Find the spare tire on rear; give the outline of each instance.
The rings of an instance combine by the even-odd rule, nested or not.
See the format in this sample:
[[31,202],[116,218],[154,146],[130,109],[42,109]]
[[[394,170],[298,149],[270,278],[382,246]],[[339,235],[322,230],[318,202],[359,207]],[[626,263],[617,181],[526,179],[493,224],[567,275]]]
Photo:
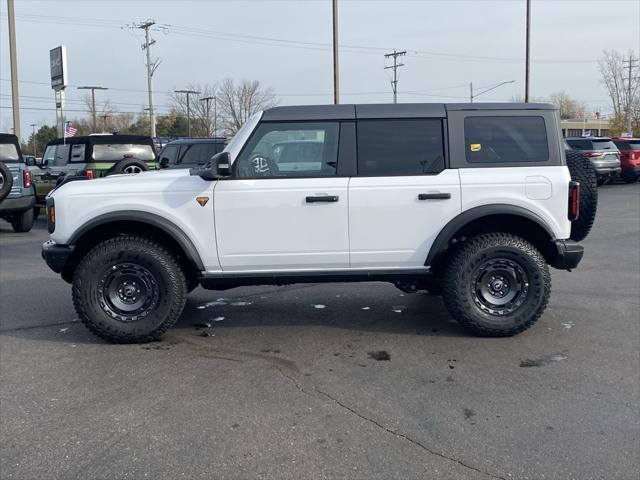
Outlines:
[[571,179],[580,183],[580,195],[579,218],[572,222],[570,239],[580,241],[586,238],[590,231],[594,222],[596,214],[598,198],[597,183],[597,173],[591,161],[579,151],[566,151],[566,163],[571,175]]
[[0,201],[9,195],[10,192],[13,185],[13,177],[8,167],[2,162],[0,162]]
[[148,168],[144,161],[139,160],[132,158],[125,158],[114,165],[110,173],[113,174],[131,174],[143,172],[148,170]]

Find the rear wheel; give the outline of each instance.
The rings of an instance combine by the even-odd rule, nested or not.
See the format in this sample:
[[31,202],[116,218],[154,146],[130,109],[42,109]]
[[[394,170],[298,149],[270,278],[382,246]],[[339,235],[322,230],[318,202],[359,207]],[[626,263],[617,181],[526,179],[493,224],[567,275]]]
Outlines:
[[542,255],[532,244],[517,236],[504,233],[493,233],[476,236],[463,243],[451,256],[444,270],[442,295],[445,305],[450,313],[467,331],[480,336],[512,336],[525,330],[535,323],[544,311],[549,300],[551,281],[548,267]]
[[34,224],[35,218],[34,213],[34,209],[31,208],[21,213],[17,214],[11,222],[14,231],[18,233],[22,233],[29,232],[32,228]]
[[95,334],[114,343],[144,343],[157,340],[175,323],[184,308],[187,292],[187,281],[177,258],[160,243],[141,236],[128,235],[107,240],[94,247],[82,260],[76,269],[73,280],[73,302],[80,319]]

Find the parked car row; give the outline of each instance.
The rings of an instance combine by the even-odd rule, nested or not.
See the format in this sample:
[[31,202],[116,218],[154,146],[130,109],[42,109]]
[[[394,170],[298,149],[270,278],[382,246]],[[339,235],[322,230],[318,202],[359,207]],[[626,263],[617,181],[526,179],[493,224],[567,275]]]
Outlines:
[[618,177],[627,183],[635,183],[640,177],[640,138],[606,137],[570,137],[565,139],[570,149],[579,151],[591,160],[597,172],[599,185],[612,182]]
[[225,138],[198,139],[180,139],[166,144],[157,156],[155,144],[150,137],[129,135],[95,135],[52,140],[46,147],[42,158],[22,154],[17,136],[9,134],[0,134],[0,218],[10,222],[15,232],[28,232],[32,227],[50,191],[68,179],[80,177],[92,179],[114,174],[130,174],[162,168],[190,168],[204,165],[212,157],[223,150],[226,144]]

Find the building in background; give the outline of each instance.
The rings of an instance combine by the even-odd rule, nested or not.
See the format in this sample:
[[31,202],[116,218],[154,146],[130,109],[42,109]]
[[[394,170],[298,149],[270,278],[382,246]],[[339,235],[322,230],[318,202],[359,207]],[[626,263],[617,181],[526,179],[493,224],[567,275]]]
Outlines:
[[563,137],[598,136],[609,136],[610,124],[609,119],[603,119],[597,111],[594,118],[574,119],[567,119],[560,122]]

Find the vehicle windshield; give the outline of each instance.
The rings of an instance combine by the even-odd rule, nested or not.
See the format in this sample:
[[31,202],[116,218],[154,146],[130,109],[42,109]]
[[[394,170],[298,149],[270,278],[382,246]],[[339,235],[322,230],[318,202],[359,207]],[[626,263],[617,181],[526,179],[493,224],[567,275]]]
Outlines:
[[6,162],[19,162],[20,158],[17,148],[14,144],[0,144],[0,160]]
[[593,141],[592,139],[593,150],[610,150],[617,151],[617,147],[615,145],[611,140],[607,139],[594,139]]
[[93,159],[98,162],[101,161],[118,161],[124,158],[133,158],[145,161],[153,161],[155,158],[155,154],[151,145],[141,144],[96,144],[93,148]]

